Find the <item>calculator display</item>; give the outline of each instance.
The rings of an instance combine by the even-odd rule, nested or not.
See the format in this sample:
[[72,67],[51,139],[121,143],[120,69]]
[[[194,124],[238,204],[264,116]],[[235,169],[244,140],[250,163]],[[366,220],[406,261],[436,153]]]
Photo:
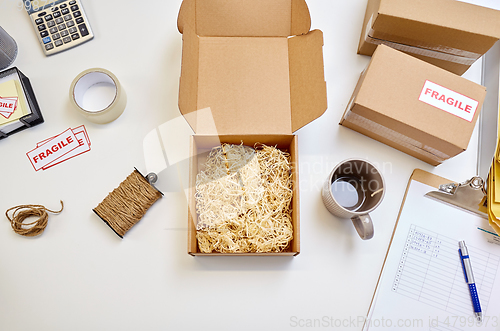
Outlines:
[[54,6],[58,3],[65,1],[63,0],[28,0],[30,1],[24,0],[24,4],[26,9],[29,14],[42,10],[47,9],[52,6]]

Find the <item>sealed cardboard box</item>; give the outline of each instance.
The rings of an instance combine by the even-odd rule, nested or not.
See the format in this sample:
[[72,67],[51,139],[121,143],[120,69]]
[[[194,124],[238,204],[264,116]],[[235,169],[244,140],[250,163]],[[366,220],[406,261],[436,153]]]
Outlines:
[[[304,0],[258,0],[250,1],[216,0],[209,1],[193,0],[184,0],[179,13],[178,22],[179,30],[183,35],[182,65],[179,92],[179,109],[196,133],[192,140],[190,173],[188,253],[192,255],[207,255],[200,252],[196,240],[196,228],[197,218],[194,194],[194,184],[202,163],[200,159],[205,151],[222,143],[244,144],[250,146],[258,142],[288,150],[291,155],[293,166],[294,195],[292,200],[293,210],[292,215],[294,230],[294,238],[287,251],[276,255],[296,255],[300,252],[297,137],[292,133],[322,115],[327,107],[322,48],[323,44],[322,32],[318,30],[310,31],[311,20],[307,5]],[[200,109],[210,109],[209,118],[201,116]]]
[[433,165],[437,165],[448,159],[466,150],[486,94],[486,88],[454,74],[389,47],[382,45],[376,49],[367,68],[362,74],[340,123],[344,126],[359,132]]
[[357,54],[372,55],[377,45],[384,44],[402,51],[457,74],[462,75],[475,61],[489,50],[500,37],[500,11],[454,0],[368,0],[363,26]]

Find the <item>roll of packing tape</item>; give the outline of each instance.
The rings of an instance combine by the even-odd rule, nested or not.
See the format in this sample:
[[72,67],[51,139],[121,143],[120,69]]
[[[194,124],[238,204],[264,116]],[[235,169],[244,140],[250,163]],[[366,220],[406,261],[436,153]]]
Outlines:
[[116,76],[108,70],[100,68],[94,68],[83,71],[73,81],[70,88],[70,101],[77,111],[94,123],[103,124],[111,122],[118,118],[123,112],[126,106],[127,100],[126,93],[122,88]]

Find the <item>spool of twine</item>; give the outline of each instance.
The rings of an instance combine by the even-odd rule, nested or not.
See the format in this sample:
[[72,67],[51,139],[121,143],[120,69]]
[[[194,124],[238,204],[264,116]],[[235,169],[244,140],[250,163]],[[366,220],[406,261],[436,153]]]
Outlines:
[[121,239],[132,227],[140,221],[147,211],[157,200],[161,198],[162,194],[147,181],[136,169],[115,189],[93,210]]
[[[40,235],[43,233],[48,223],[48,212],[57,214],[63,211],[64,205],[61,200],[61,209],[58,211],[53,211],[41,205],[21,205],[8,209],[5,214],[10,223],[12,228],[17,234],[28,237],[32,237]],[[25,220],[30,217],[38,217],[36,220],[30,223],[24,223]],[[9,213],[10,211],[14,211],[10,217]]]

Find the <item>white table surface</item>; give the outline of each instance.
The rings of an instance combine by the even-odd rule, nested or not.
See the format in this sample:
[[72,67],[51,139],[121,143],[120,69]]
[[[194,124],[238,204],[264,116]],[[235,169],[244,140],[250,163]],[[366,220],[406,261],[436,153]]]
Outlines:
[[[41,237],[29,239],[15,234],[6,218],[0,216],[0,330],[195,330],[281,330],[296,329],[315,319],[322,321],[320,329],[342,324],[342,330],[360,330],[374,291],[408,180],[413,170],[419,168],[461,182],[476,172],[477,127],[467,151],[436,168],[337,124],[360,74],[369,61],[369,57],[357,55],[356,51],[367,0],[308,2],[312,18],[312,27],[324,31],[325,78],[328,86],[328,109],[322,117],[298,131],[300,165],[301,253],[296,257],[192,257],[187,254],[187,202],[178,179],[187,175],[188,169],[179,162],[160,172],[159,187],[166,195],[150,209],[142,220],[121,241],[91,210],[136,167],[144,173],[156,167],[149,147],[164,123],[175,123],[175,133],[163,137],[173,159],[183,159],[190,132],[177,107],[182,41],[176,23],[180,0],[138,2],[111,0],[87,0],[83,2],[96,38],[85,45],[51,57],[43,55],[28,17],[24,11],[18,9],[14,0],[1,0],[0,25],[18,42],[19,54],[14,64],[31,80],[46,123],[0,141],[0,212],[21,204],[41,204],[53,209],[59,209],[59,199],[65,202],[63,214],[50,216],[48,227]],[[321,200],[320,187],[335,164],[349,157],[361,157],[372,161],[382,169],[387,187],[384,201],[372,215],[375,226],[375,238],[362,242],[349,220],[338,219],[328,213]],[[115,73],[128,95],[127,109],[119,119],[108,125],[94,125],[71,109],[68,96],[69,86],[76,75],[90,67],[103,67]],[[92,151],[45,171],[35,172],[25,154],[40,141],[84,123],[92,142]],[[463,76],[477,82],[481,80],[481,60]],[[490,5],[494,1],[473,1]]]

